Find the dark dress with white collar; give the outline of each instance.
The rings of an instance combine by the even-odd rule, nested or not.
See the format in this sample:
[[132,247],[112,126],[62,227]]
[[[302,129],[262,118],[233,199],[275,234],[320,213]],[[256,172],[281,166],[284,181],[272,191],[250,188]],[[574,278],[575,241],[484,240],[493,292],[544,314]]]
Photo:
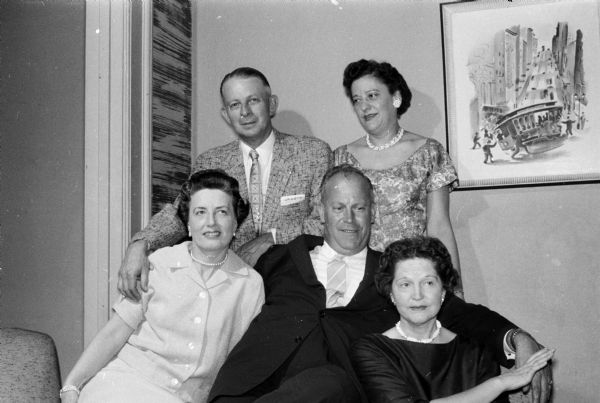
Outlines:
[[[426,344],[398,339],[392,339],[380,334],[371,334],[362,338],[354,344],[352,351],[352,361],[359,378],[371,403],[420,403],[452,395],[471,388],[499,374],[500,370],[491,353],[480,344],[470,339],[458,335],[450,342],[443,344]],[[504,395],[493,402],[509,402]]]

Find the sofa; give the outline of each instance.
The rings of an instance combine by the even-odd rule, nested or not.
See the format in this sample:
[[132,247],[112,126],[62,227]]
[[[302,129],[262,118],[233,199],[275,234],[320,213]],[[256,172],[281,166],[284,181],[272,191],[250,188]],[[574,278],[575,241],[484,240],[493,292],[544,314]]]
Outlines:
[[54,341],[49,335],[35,331],[16,328],[0,328],[0,402],[58,402],[61,383],[57,352]]

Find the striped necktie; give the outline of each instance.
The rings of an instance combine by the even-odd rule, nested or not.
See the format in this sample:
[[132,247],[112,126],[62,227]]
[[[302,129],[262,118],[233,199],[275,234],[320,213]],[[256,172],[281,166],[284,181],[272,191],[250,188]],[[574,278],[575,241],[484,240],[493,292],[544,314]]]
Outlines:
[[328,263],[327,268],[327,280],[326,295],[327,299],[326,304],[327,307],[335,307],[341,305],[338,298],[342,298],[346,290],[346,274],[347,266],[341,255],[336,255],[333,260]]
[[252,215],[255,229],[257,235],[261,233],[262,217],[262,207],[263,203],[262,200],[261,177],[259,161],[258,162],[259,155],[256,150],[252,149],[249,154],[252,161],[250,172],[249,191]]

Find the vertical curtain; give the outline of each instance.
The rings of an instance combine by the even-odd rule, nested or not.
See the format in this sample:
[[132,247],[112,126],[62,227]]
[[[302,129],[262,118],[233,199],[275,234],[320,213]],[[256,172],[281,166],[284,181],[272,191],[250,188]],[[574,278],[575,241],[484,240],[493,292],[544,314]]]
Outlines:
[[191,0],[153,0],[152,61],[152,214],[159,211],[164,204],[174,200],[183,181],[187,179],[190,172],[191,153]]

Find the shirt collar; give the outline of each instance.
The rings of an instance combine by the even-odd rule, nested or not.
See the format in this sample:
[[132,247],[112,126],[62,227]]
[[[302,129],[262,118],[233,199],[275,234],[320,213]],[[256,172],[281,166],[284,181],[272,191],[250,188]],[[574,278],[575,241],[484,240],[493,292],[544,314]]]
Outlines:
[[[273,128],[265,141],[261,145],[255,149],[258,152],[260,161],[269,161],[272,154],[275,142],[275,137]],[[241,151],[245,159],[250,159],[249,153],[253,149],[241,140],[239,142]]]
[[226,262],[220,268],[229,275],[233,274],[239,276],[248,276],[249,274],[248,265],[240,258],[230,249],[228,252],[228,257]]
[[325,240],[321,248],[318,252],[324,257],[328,259],[333,259],[337,255],[343,256],[345,260],[362,260],[366,259],[367,251],[368,248],[366,247],[362,250],[356,254],[347,256],[348,255],[342,255],[336,252]]

